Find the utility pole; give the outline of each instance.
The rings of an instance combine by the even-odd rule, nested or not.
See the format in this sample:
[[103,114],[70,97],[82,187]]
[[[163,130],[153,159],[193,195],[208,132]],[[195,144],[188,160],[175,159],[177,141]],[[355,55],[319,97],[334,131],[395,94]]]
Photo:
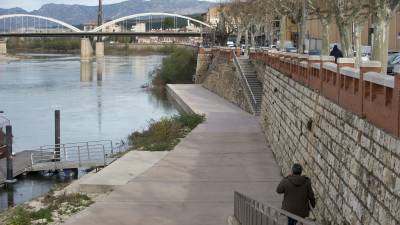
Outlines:
[[[101,26],[103,23],[103,9],[102,0],[99,0],[98,11],[97,26]],[[101,36],[98,36],[97,39],[98,42],[102,41],[101,40]]]
[[103,11],[102,0],[99,0],[98,13],[98,18],[97,25],[99,26],[103,24]]

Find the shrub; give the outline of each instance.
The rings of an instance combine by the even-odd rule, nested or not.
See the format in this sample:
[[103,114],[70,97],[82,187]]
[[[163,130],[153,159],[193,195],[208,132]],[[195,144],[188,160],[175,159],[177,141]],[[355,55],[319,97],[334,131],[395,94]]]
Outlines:
[[194,114],[182,114],[178,116],[175,116],[175,120],[182,124],[183,126],[187,127],[191,130],[195,128],[198,124],[202,123],[205,119],[205,117],[204,115]]
[[192,76],[195,72],[196,60],[192,51],[187,49],[181,48],[174,48],[172,53],[168,57],[164,58],[160,69],[156,75],[153,84],[155,85],[159,84],[174,83],[188,83],[192,82]]
[[140,150],[155,151],[162,151],[171,150],[179,143],[179,139],[185,136],[188,132],[196,127],[200,123],[204,121],[204,115],[190,114],[183,114],[167,118],[167,117],[162,118],[158,121],[151,120],[149,123],[148,128],[140,132],[137,131],[128,136],[128,139],[131,145]]

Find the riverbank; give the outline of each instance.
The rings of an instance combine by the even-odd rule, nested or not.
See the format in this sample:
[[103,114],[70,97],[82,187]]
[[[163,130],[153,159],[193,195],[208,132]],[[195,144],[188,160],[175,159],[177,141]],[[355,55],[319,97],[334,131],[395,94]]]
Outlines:
[[9,62],[21,60],[21,58],[15,56],[7,55],[0,55],[0,63],[9,63]]

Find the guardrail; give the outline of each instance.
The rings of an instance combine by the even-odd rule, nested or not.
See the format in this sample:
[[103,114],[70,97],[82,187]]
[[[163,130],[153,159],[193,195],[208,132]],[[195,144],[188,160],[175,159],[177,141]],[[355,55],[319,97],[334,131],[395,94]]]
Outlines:
[[83,165],[84,163],[97,162],[102,162],[106,167],[107,163],[107,159],[112,157],[116,154],[127,150],[128,146],[127,142],[122,141],[118,143],[114,144],[112,140],[102,140],[100,141],[77,142],[75,143],[67,143],[56,145],[50,145],[42,146],[38,148],[27,150],[31,152],[31,166],[33,166],[42,163],[58,162],[62,163],[73,162],[79,165]]
[[304,219],[284,210],[276,208],[270,205],[263,203],[261,203],[239,192],[235,191],[234,194],[234,215],[236,219],[240,225],[288,225],[288,217],[298,221],[297,225],[298,224],[307,225],[319,225],[313,221],[308,220]]
[[233,59],[234,64],[238,71],[240,75],[240,79],[244,85],[243,85],[245,88],[245,92],[248,97],[248,98],[250,101],[251,109],[254,114],[256,113],[257,105],[257,103],[253,92],[251,89],[246,77],[240,64],[238,61],[236,54],[233,53]]

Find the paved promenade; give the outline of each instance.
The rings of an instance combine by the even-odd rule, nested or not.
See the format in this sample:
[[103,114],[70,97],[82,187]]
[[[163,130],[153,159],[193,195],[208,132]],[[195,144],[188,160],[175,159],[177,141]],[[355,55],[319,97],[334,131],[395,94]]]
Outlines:
[[101,224],[118,225],[221,225],[226,224],[227,217],[233,214],[233,191],[237,190],[257,199],[279,206],[281,199],[275,192],[276,185],[281,178],[279,169],[261,131],[257,118],[251,115],[198,85],[169,85],[173,92],[195,112],[206,114],[207,120],[196,128],[184,139],[179,143],[177,147],[152,167],[126,184],[117,188],[105,198],[68,220],[65,224],[103,225]]

